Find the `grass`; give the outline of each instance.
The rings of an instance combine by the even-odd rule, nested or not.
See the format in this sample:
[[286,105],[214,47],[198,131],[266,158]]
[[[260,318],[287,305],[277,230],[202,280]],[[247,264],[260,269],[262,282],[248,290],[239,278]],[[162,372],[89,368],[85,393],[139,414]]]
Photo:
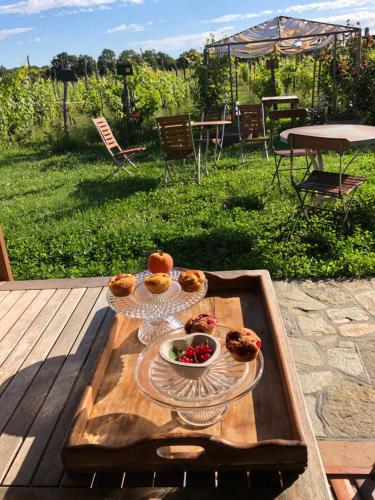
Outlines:
[[[245,165],[239,162],[237,148],[231,149],[216,171],[210,169],[210,175],[203,178],[200,186],[181,179],[165,188],[162,182],[163,165],[157,147],[152,145],[133,179],[122,174],[112,178],[106,178],[112,171],[112,166],[101,145],[97,144],[78,152],[54,154],[47,147],[9,148],[0,152],[0,222],[5,232],[13,271],[16,279],[28,279],[108,275],[120,272],[133,272],[144,268],[147,255],[154,250],[160,248],[172,254],[177,265],[210,270],[266,268],[274,279],[355,276],[369,276],[375,273],[375,175],[374,152],[363,153],[350,169],[352,173],[368,175],[369,180],[357,193],[362,205],[353,208],[351,229],[341,232],[324,217],[316,217],[310,225],[302,221],[292,239],[291,233],[297,205],[296,197],[291,188],[287,172],[283,176],[283,192],[272,186],[273,160],[267,163],[261,150],[251,152]],[[333,163],[333,157],[328,157],[328,163]]]

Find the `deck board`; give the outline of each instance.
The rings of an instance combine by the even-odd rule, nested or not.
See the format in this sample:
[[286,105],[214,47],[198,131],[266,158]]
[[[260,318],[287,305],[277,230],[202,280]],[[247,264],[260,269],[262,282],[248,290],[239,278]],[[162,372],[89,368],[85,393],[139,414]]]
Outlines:
[[47,289],[45,290],[41,290],[40,292],[31,303],[8,332],[4,336],[0,342],[0,367],[12,351],[19,343],[23,343],[23,338],[30,326],[37,318],[55,291],[54,289]]
[[[64,472],[60,457],[60,451],[83,389],[89,379],[99,353],[113,320],[113,313],[108,307],[105,299],[107,278],[84,278],[64,280],[41,280],[25,282],[0,282],[0,340],[5,339],[0,345],[0,440],[0,497],[19,499],[38,498],[87,498],[90,485],[90,498],[122,498],[127,495],[133,498],[162,498],[169,495],[174,498],[228,498],[239,497],[292,499],[305,498],[314,480],[321,484],[321,495],[315,498],[328,499],[328,488],[311,428],[296,377],[297,395],[305,425],[305,434],[310,444],[309,469],[296,481],[291,481],[289,488],[281,492],[271,484],[268,489],[254,484],[246,488],[246,480],[237,485],[231,476],[218,481],[219,488],[214,487],[214,482],[210,479],[211,488],[182,487],[168,487],[168,477],[161,475],[152,477],[153,488],[137,487],[132,482],[132,473],[127,474],[122,488],[104,476],[74,478]],[[191,478],[187,484],[207,484],[207,478]],[[174,482],[175,486],[181,482],[181,475]]]
[[22,300],[20,299],[14,304],[2,318],[0,324],[0,342],[28,307],[35,298],[40,292],[39,290],[27,290],[22,296]]
[[15,374],[29,354],[32,349],[48,326],[51,321],[59,309],[69,293],[69,290],[62,289],[55,292],[38,316],[28,329],[22,339],[12,351],[8,355],[6,359],[0,368],[0,385],[6,380]]
[[[28,423],[28,431],[26,436],[21,433],[26,426],[23,422],[20,427],[12,428],[12,447],[8,447],[7,452],[8,457],[18,451],[17,456],[3,482],[6,485],[26,485],[30,482],[32,475],[56,423],[58,417],[70,393],[71,388],[77,376],[93,337],[96,333],[105,314],[103,295],[99,310],[94,307],[101,289],[88,289],[85,293],[48,357],[50,361],[45,370],[41,369],[35,381],[35,389],[32,393],[33,400],[30,399],[20,413],[19,417],[27,412],[32,413],[33,421]],[[43,398],[42,405],[35,405],[34,401]],[[31,408],[37,410],[37,415],[30,411]]]

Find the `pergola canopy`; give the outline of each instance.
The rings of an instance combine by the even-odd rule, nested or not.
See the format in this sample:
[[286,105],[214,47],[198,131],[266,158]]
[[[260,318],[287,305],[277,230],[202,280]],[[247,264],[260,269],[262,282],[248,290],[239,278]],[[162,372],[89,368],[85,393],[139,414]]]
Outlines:
[[230,36],[206,46],[206,48],[214,49],[214,53],[218,55],[224,55],[229,53],[233,56],[243,59],[253,59],[261,57],[272,52],[288,55],[293,55],[301,53],[314,51],[322,48],[332,43],[336,37],[337,41],[342,41],[346,35],[360,31],[360,28],[344,26],[300,19],[283,16],[279,16],[234,35]]

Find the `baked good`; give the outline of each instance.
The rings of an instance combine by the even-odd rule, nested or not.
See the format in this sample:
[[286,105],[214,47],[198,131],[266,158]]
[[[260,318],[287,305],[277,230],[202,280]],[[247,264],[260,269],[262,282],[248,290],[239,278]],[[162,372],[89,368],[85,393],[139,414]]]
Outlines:
[[178,280],[178,282],[183,290],[187,292],[195,292],[199,290],[202,286],[206,280],[205,276],[203,272],[198,270],[187,270],[180,273]]
[[196,333],[202,333],[213,334],[216,328],[216,323],[217,321],[215,317],[209,314],[205,313],[201,313],[194,317],[189,319],[185,325],[185,331],[187,334]]
[[164,273],[156,273],[150,275],[144,280],[144,284],[147,288],[150,293],[155,294],[160,294],[165,292],[169,287],[172,281],[171,275]]
[[119,274],[112,277],[109,281],[108,286],[111,291],[115,296],[120,297],[124,297],[130,295],[134,290],[136,283],[136,278],[131,274]]
[[234,329],[228,332],[226,336],[226,347],[234,360],[242,362],[247,362],[256,358],[259,353],[261,345],[261,340],[252,329],[241,327],[243,328]]

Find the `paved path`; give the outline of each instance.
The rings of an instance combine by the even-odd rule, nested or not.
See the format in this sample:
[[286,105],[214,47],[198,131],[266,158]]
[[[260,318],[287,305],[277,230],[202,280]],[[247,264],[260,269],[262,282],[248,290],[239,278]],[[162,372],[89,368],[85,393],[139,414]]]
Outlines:
[[338,438],[375,438],[375,278],[368,280],[334,281],[274,282],[275,288],[288,334],[291,338],[291,343],[298,372],[315,431],[317,437]]

